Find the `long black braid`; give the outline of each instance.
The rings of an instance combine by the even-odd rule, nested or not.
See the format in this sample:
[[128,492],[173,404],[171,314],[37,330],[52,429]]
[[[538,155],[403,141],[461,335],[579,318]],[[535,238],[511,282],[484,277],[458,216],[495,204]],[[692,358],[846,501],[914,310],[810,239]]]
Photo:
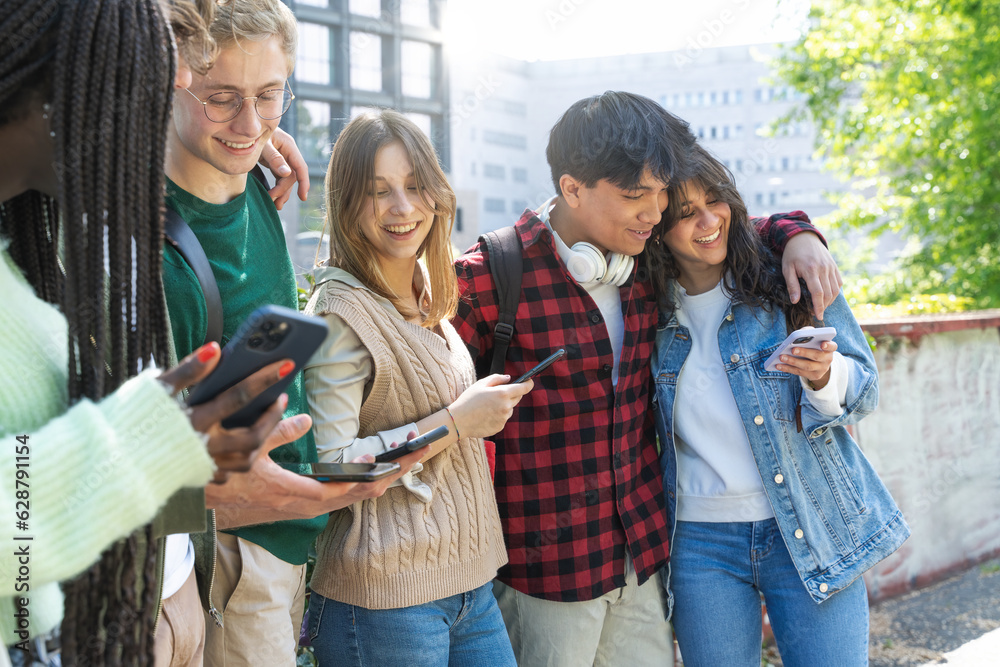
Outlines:
[[[10,242],[9,251],[40,298],[59,305],[69,324],[69,400],[102,398],[154,361],[163,368],[167,360],[167,331],[161,277],[164,146],[175,65],[169,32],[156,0],[4,0],[0,12],[0,125],[23,117],[42,101],[48,101],[58,187],[56,198],[32,190],[0,204],[0,232]],[[156,610],[156,552],[148,526],[109,548],[89,571],[64,585],[66,604],[62,631],[63,665],[151,665],[153,661],[152,628]]]

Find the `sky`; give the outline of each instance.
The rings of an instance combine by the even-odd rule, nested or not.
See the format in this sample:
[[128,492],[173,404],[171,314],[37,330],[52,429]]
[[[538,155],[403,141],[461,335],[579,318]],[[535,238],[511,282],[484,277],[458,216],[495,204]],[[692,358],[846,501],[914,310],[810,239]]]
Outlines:
[[799,36],[809,4],[808,0],[449,0],[445,31],[452,53],[472,52],[481,49],[528,61],[571,59],[637,53],[692,49],[792,40]]

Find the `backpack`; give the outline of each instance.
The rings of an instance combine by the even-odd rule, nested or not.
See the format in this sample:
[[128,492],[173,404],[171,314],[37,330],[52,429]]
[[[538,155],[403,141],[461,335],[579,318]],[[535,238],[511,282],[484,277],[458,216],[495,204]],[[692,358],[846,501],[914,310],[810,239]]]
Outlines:
[[497,293],[498,319],[494,331],[494,345],[489,374],[502,374],[508,348],[514,334],[514,325],[520,297],[523,269],[521,244],[516,227],[509,226],[479,236],[480,247],[485,246],[490,259],[490,270]]
[[[168,207],[165,211],[164,224],[165,241],[172,245],[192,269],[199,283],[205,299],[207,318],[206,337],[204,343],[215,341],[221,343],[223,328],[223,307],[217,282],[208,259],[200,242],[185,220],[174,210]],[[260,166],[256,165],[250,173],[260,182],[266,190],[271,189]]]

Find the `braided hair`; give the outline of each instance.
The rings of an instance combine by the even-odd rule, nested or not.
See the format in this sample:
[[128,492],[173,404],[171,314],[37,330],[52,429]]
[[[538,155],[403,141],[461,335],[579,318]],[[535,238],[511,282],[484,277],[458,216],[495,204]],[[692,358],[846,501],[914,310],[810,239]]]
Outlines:
[[[44,101],[50,119],[57,197],[31,190],[0,204],[0,232],[10,243],[8,250],[40,298],[59,306],[68,323],[68,394],[71,401],[102,398],[154,361],[163,368],[167,361],[167,326],[161,278],[164,150],[175,64],[169,30],[156,0],[20,0],[0,5],[0,125],[24,117]],[[89,571],[64,585],[66,603],[62,631],[63,665],[148,665],[153,663],[152,633],[157,600],[155,544],[148,526],[109,548]]]

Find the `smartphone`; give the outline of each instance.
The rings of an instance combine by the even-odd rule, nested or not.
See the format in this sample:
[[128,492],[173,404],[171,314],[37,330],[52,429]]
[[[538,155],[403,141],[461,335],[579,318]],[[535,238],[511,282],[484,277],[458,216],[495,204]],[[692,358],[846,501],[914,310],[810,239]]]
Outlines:
[[399,464],[393,463],[321,463],[279,463],[280,466],[294,473],[309,477],[321,482],[371,482],[379,480],[398,472],[400,468]]
[[790,354],[790,350],[795,347],[821,349],[822,342],[832,341],[837,333],[834,327],[825,327],[821,328],[804,328],[792,332],[767,359],[764,364],[765,371],[777,372],[775,365],[780,363],[780,356]]
[[448,426],[440,426],[428,432],[422,434],[411,440],[406,441],[397,447],[386,451],[375,456],[375,462],[388,462],[402,457],[412,452],[422,448],[446,436],[449,432]]
[[273,305],[268,305],[257,309],[249,316],[222,350],[220,362],[214,371],[191,391],[187,403],[192,406],[207,402],[268,364],[288,358],[295,362],[296,370],[269,387],[243,408],[223,419],[221,423],[224,428],[251,426],[288,386],[325,339],[328,328],[323,318],[307,316],[289,308]]
[[566,353],[565,349],[561,348],[554,353],[526,372],[514,381],[513,384],[521,383],[533,377],[549,366],[557,360],[563,357]]

